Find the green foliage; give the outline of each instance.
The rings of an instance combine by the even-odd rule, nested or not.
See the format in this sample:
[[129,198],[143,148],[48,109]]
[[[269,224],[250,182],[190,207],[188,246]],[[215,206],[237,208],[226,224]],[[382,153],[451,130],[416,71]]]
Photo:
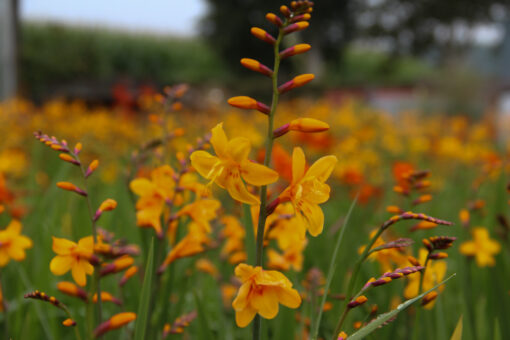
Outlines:
[[139,305],[135,330],[135,340],[141,340],[145,339],[146,332],[147,326],[147,322],[149,314],[149,309],[151,297],[150,295],[153,271],[154,247],[154,239],[152,239],[150,245],[148,256],[146,263],[146,267],[143,284],[141,290],[140,300]]
[[119,32],[53,25],[33,24],[23,24],[21,34],[21,80],[26,93],[40,97],[48,95],[50,91],[78,82],[103,87],[108,91],[113,84],[120,79],[126,78],[138,82],[147,82],[158,85],[169,84],[179,82],[200,83],[212,78],[224,78],[225,72],[220,61],[212,51],[199,39],[165,37],[161,36],[121,33]]

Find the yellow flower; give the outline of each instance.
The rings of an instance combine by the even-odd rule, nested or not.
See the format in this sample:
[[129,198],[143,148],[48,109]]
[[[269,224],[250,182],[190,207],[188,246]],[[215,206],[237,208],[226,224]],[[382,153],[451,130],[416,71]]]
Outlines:
[[[369,255],[368,259],[377,261],[381,267],[381,272],[384,273],[388,271],[392,271],[395,267],[405,267],[408,261],[407,256],[404,252],[397,248],[390,248],[388,249],[382,249],[375,252]],[[376,248],[387,243],[382,236],[379,236],[375,242],[371,249]],[[377,232],[377,229],[371,231],[369,235],[369,239],[373,238]],[[362,246],[357,250],[360,255],[365,250],[365,246]]]
[[308,241],[304,240],[294,244],[286,249],[282,255],[273,249],[269,249],[267,254],[269,259],[268,263],[268,267],[279,270],[288,271],[292,266],[293,270],[298,272],[302,270],[303,256],[303,251]]
[[0,267],[3,267],[12,259],[16,261],[21,261],[25,259],[25,249],[32,247],[32,241],[27,237],[20,234],[22,227],[21,223],[16,220],[12,220],[9,224],[6,229],[0,231]]
[[188,215],[196,224],[202,228],[205,233],[211,233],[210,221],[217,217],[216,211],[221,207],[220,201],[213,199],[202,199],[194,202],[183,207],[177,214],[178,218],[184,215]]
[[297,147],[293,150],[292,161],[292,182],[284,191],[280,196],[280,200],[289,200],[293,203],[297,218],[301,218],[312,236],[316,236],[322,232],[324,221],[324,216],[319,204],[326,202],[329,198],[330,187],[325,182],[329,177],[337,162],[337,158],[331,155],[323,157],[318,160],[305,172],[306,164],[304,152],[301,148]]
[[86,286],[86,274],[91,275],[95,269],[89,262],[93,255],[94,244],[92,235],[81,239],[76,243],[66,239],[53,237],[53,251],[57,254],[50,263],[50,269],[53,274],[59,276],[64,274],[71,270],[73,278],[78,285],[82,286]]
[[501,248],[500,244],[496,241],[491,239],[490,238],[487,228],[479,227],[472,230],[473,241],[467,241],[461,244],[459,249],[462,254],[468,256],[474,256],[479,267],[490,266],[495,266],[495,261],[494,256],[500,252]]
[[[439,260],[435,260],[433,261],[429,261],[427,267],[425,271],[425,275],[423,280],[422,291],[426,291],[432,288],[437,284],[442,281],[446,273],[447,265],[445,261]],[[404,291],[404,296],[408,299],[415,297],[419,294],[419,288],[420,276],[423,275],[423,271],[421,275],[409,275],[408,277],[409,281]],[[419,252],[419,260],[420,264],[424,264],[428,253],[426,249],[421,248]],[[434,306],[434,302],[432,302],[428,304],[423,308],[430,309]],[[444,289],[444,285],[439,287],[440,292]]]
[[251,147],[250,141],[247,138],[241,137],[234,138],[229,141],[226,136],[221,123],[212,129],[212,136],[210,141],[217,156],[213,156],[207,152],[201,150],[193,152],[190,157],[192,166],[197,170],[200,175],[226,189],[233,198],[241,202],[249,204],[260,204],[259,199],[247,190],[243,180],[250,184],[257,186],[262,186],[275,182],[278,178],[278,173],[267,167],[249,160],[248,157]]
[[174,197],[175,190],[174,171],[170,166],[165,165],[154,169],[151,173],[151,180],[144,178],[138,178],[131,181],[130,186],[131,190],[140,197],[136,204],[137,214],[136,212],[137,221],[137,225],[141,227],[153,227],[159,237],[163,237],[163,233],[160,216],[163,212],[166,202],[171,202]]
[[235,275],[241,279],[242,284],[232,305],[236,312],[236,322],[239,327],[245,327],[250,323],[257,313],[267,319],[273,319],[278,313],[279,307],[279,303],[290,308],[298,308],[301,303],[301,298],[297,290],[292,288],[292,283],[281,273],[277,271],[271,271],[263,270],[260,266],[255,267],[245,264],[239,264],[235,270]]

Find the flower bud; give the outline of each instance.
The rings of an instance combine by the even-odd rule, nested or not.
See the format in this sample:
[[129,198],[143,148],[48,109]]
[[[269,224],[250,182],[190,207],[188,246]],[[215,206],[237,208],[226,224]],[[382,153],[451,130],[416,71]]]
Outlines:
[[311,49],[311,45],[307,44],[298,44],[296,45],[288,48],[284,50],[279,53],[281,59],[283,59],[309,51]]
[[136,314],[131,312],[123,312],[125,313],[120,313],[113,316],[108,320],[99,325],[94,331],[94,335],[96,338],[102,335],[107,332],[121,327],[135,320],[136,318]]
[[101,268],[100,275],[101,277],[110,274],[119,272],[129,267],[134,263],[134,259],[131,257],[127,255],[126,255],[117,259],[112,262],[105,265]]
[[269,114],[270,110],[270,108],[266,105],[260,102],[259,102],[252,98],[247,96],[236,96],[238,97],[233,97],[228,100],[228,103],[232,106],[243,109],[254,109],[259,111],[265,114]]
[[292,80],[285,83],[279,86],[278,89],[279,93],[282,94],[291,90],[295,88],[300,87],[308,83],[313,80],[315,76],[312,74],[303,74],[293,78]]
[[286,17],[287,17],[287,18],[291,16],[291,13],[288,7],[284,5],[283,4],[280,8],[280,12]]
[[321,132],[325,131],[329,129],[329,125],[326,123],[316,119],[308,118],[299,118],[290,122],[289,130],[293,131],[297,131],[309,133]]
[[86,302],[87,302],[88,298],[87,297],[87,292],[73,283],[65,281],[57,283],[57,289],[61,292],[67,295],[79,298]]
[[[353,308],[359,306],[363,304],[368,300],[366,296],[362,295],[361,295],[347,304],[348,308]],[[390,280],[391,282],[391,279]]]
[[62,322],[62,326],[63,325],[67,327],[75,326],[76,325],[76,321],[72,320],[74,319],[68,318]]
[[266,16],[265,16],[268,21],[272,23],[278,27],[281,27],[283,24],[282,20],[276,15],[273,13],[267,13]]
[[262,64],[258,61],[253,59],[248,58],[245,58],[241,59],[241,64],[245,67],[253,71],[260,73],[269,77],[273,76],[273,71],[266,66]]
[[436,291],[432,291],[424,296],[422,300],[421,305],[424,306],[435,300],[437,298],[438,294]]
[[291,24],[283,29],[283,33],[286,34],[288,34],[306,29],[309,25],[310,24],[306,21],[299,21],[301,22],[296,22]]
[[87,195],[87,193],[83,190],[77,187],[73,184],[69,182],[57,182],[56,185],[63,190],[72,191],[82,196],[86,197]]
[[96,159],[92,161],[88,167],[86,172],[85,174],[85,178],[88,178],[97,168],[99,164],[99,161]]
[[115,200],[111,199],[106,199],[108,200],[103,201],[100,206],[97,210],[94,216],[94,221],[97,221],[104,211],[111,211],[115,209],[117,205],[117,203]]
[[251,30],[251,34],[257,38],[272,45],[274,45],[276,41],[276,39],[271,35],[264,30],[260,28],[256,27],[252,27]]
[[75,165],[80,165],[80,162],[73,158],[70,154],[66,153],[63,153],[59,154],[59,156],[60,159]]
[[136,266],[132,266],[125,271],[124,274],[119,282],[119,285],[122,286],[128,281],[128,279],[135,275],[138,271],[138,267]]

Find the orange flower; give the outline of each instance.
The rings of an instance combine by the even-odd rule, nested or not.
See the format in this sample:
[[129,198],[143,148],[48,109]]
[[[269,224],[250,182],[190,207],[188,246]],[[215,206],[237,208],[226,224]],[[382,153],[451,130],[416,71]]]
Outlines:
[[297,147],[293,150],[292,161],[292,182],[284,191],[280,196],[281,201],[289,200],[293,203],[296,215],[306,222],[307,228],[312,236],[316,236],[322,232],[324,221],[324,216],[319,204],[326,202],[329,198],[330,187],[325,182],[329,177],[337,162],[337,158],[331,155],[323,157],[316,161],[309,169],[305,171],[306,167],[305,155],[301,148]]
[[95,269],[89,262],[93,256],[94,245],[92,235],[81,239],[76,243],[66,239],[53,237],[53,251],[57,254],[50,263],[50,269],[53,274],[59,276],[64,274],[71,270],[73,278],[78,285],[82,286],[86,286],[86,274],[91,275]]
[[260,266],[255,267],[245,264],[239,264],[235,270],[235,275],[241,279],[242,284],[232,305],[236,312],[236,322],[239,327],[245,327],[250,323],[257,313],[267,319],[273,319],[278,313],[280,303],[290,308],[298,308],[301,303],[301,298],[297,290],[292,288],[292,283],[281,273],[277,271],[271,271],[263,270]]
[[32,240],[27,237],[20,234],[22,226],[20,222],[16,220],[12,220],[9,224],[6,229],[0,231],[0,267],[4,266],[12,259],[16,261],[21,261],[25,259],[26,255],[25,250],[32,247]]

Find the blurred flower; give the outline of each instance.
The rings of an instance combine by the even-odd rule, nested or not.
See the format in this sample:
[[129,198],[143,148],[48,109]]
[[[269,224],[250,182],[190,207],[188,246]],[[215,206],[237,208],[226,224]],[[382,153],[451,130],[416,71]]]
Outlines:
[[489,233],[487,229],[482,227],[476,227],[472,231],[473,240],[464,242],[460,246],[459,251],[464,255],[472,257],[475,257],[476,262],[479,267],[491,266],[495,266],[495,261],[494,256],[500,252],[501,248],[500,244],[497,241],[490,239]]

